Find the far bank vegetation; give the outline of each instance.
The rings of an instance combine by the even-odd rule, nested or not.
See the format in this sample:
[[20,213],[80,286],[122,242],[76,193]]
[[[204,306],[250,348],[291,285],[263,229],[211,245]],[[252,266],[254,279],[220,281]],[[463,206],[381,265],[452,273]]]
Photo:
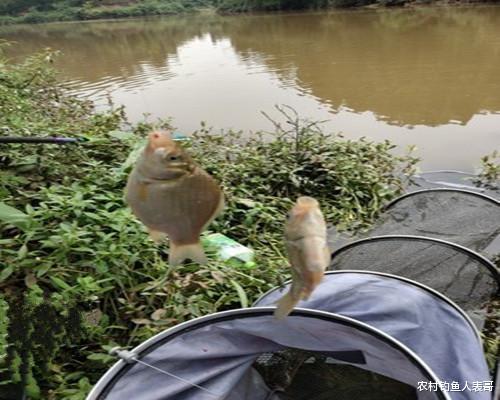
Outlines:
[[339,7],[353,7],[376,6],[386,7],[437,3],[442,4],[500,3],[498,0],[489,1],[463,0],[307,0],[0,0],[0,25],[23,23],[37,23],[59,21],[86,20],[162,15],[175,15],[206,10],[223,13],[232,13],[258,11],[281,11],[334,8]]

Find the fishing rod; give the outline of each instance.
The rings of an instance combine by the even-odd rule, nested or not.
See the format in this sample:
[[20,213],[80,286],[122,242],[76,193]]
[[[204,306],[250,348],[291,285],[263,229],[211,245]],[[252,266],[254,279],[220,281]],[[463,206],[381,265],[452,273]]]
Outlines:
[[79,143],[88,141],[88,139],[81,137],[77,138],[61,137],[31,137],[9,136],[0,136],[0,144],[26,143],[27,144],[60,144]]
[[[16,143],[33,144],[60,144],[79,143],[88,142],[90,139],[83,137],[72,138],[66,137],[41,137],[31,136],[27,137],[19,136],[0,136],[0,144],[12,144]],[[174,132],[172,135],[172,139],[175,141],[189,141],[189,137],[186,136],[178,132]]]

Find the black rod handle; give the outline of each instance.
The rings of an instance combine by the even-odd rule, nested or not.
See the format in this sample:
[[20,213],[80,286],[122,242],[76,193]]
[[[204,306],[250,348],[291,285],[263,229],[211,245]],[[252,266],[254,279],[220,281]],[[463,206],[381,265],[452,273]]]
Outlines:
[[59,144],[76,143],[85,141],[85,138],[79,138],[57,137],[27,137],[5,136],[0,136],[0,144],[4,143],[5,144],[16,143],[39,144],[43,143],[54,144]]

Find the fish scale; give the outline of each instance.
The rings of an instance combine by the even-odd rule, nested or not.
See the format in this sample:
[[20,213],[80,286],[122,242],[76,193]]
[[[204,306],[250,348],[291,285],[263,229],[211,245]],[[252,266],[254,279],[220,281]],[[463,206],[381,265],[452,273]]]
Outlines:
[[[217,186],[211,177],[198,169],[192,175],[184,178],[179,184],[170,188],[162,188],[161,185],[149,184],[147,191],[147,198],[136,212],[144,218],[144,223],[151,228],[166,233],[170,239],[180,244],[196,243],[205,225],[212,219],[221,199],[220,192],[217,192]],[[153,218],[149,220],[147,214],[150,209],[156,210]]]

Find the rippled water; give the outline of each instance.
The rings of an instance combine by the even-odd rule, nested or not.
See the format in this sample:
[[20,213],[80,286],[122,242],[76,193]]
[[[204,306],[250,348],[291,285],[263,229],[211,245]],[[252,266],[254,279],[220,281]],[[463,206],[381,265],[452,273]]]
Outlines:
[[216,128],[232,128],[248,130],[271,129],[271,124],[260,114],[261,110],[277,118],[274,104],[288,104],[304,116],[327,121],[324,128],[353,138],[364,136],[378,140],[389,139],[400,145],[416,144],[425,169],[453,169],[472,170],[481,156],[500,146],[500,7],[476,7],[409,10],[373,10],[250,16],[199,16],[8,27],[0,29],[0,37],[18,42],[8,51],[13,58],[50,46],[63,52],[57,63],[76,93],[96,100],[105,107],[108,94],[118,104],[124,104],[131,121],[140,120],[146,112],[149,119],[171,116],[178,129],[188,133],[200,127],[200,120]]

